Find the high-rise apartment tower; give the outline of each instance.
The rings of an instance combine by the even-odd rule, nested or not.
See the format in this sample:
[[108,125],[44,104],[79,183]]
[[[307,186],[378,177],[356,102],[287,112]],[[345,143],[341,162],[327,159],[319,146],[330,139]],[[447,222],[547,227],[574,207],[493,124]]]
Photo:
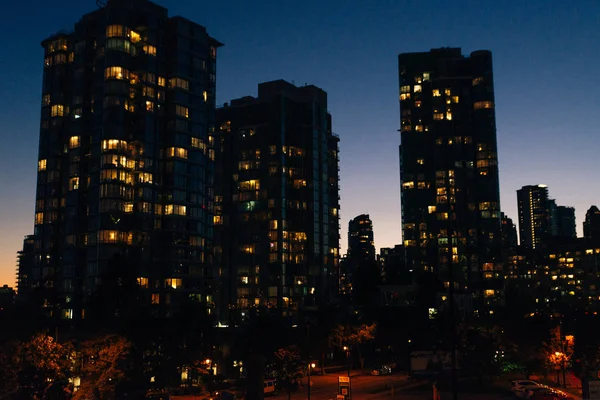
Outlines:
[[211,302],[213,191],[213,138],[215,101],[216,51],[221,44],[208,35],[204,27],[180,17],[169,17],[166,9],[146,0],[110,0],[97,10],[83,16],[71,32],[59,32],[43,41],[44,62],[34,240],[35,259],[27,284],[53,290],[58,300],[53,309],[64,318],[81,318],[84,314],[85,300],[102,280],[104,273],[112,268],[136,277],[148,301],[168,309],[180,297]]

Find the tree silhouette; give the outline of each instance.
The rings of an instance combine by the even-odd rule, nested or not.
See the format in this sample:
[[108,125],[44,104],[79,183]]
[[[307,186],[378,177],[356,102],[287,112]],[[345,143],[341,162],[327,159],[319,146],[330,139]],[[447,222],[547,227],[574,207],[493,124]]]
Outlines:
[[345,346],[357,351],[361,368],[364,374],[365,352],[365,345],[369,342],[375,339],[375,333],[377,325],[374,323],[369,325],[365,324],[357,326],[347,326],[339,325],[335,328],[334,328],[329,337],[329,341],[331,346],[341,349]]
[[283,383],[285,383],[288,391],[288,398],[291,398],[291,393],[292,383],[302,378],[305,369],[300,356],[300,349],[296,346],[290,346],[278,349],[274,354],[276,370],[278,374],[279,380]]
[[82,343],[78,356],[79,361],[81,384],[80,388],[75,393],[73,399],[76,400],[91,399],[95,400],[114,399],[117,393],[117,388],[128,378],[128,372],[132,369],[129,358],[132,345],[129,341],[120,336],[114,335],[107,335],[91,339]]
[[[64,399],[70,392],[70,385],[68,381],[71,373],[73,348],[68,344],[62,345],[58,343],[51,337],[44,334],[38,334],[28,341],[15,343],[12,347],[12,356],[3,356],[15,373],[18,387],[16,392],[17,398],[30,399]],[[11,380],[13,385],[15,376],[13,374]]]

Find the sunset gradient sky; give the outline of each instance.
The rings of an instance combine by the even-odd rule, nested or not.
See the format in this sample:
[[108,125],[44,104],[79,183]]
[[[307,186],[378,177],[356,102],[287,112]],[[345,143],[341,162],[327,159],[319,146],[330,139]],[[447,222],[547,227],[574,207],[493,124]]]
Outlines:
[[[207,27],[210,34],[225,44],[218,53],[217,104],[246,95],[256,95],[257,83],[277,79],[317,85],[328,92],[334,130],[341,138],[341,205],[343,250],[346,246],[348,219],[365,212],[373,218],[376,249],[401,243],[398,148],[399,126],[397,55],[402,52],[424,51],[439,47],[462,47],[465,54],[481,48],[493,51],[502,210],[516,221],[516,190],[523,185],[545,183],[558,204],[576,207],[578,234],[588,206],[600,203],[599,173],[600,169],[600,57],[600,2],[593,0],[562,1],[556,0],[435,1],[417,0],[246,0],[210,1],[157,0],[174,15],[181,15]],[[16,252],[21,248],[23,236],[33,232],[33,223],[43,55],[40,40],[61,29],[70,30],[81,15],[96,8],[94,0],[27,0],[4,5],[0,34],[3,54],[0,60],[0,95],[3,100],[0,110],[0,283],[14,284]]]

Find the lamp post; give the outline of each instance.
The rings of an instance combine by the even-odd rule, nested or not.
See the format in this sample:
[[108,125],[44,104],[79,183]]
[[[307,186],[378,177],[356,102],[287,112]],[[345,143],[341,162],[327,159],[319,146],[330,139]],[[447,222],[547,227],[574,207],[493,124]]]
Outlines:
[[562,317],[561,317],[559,325],[559,330],[561,345],[561,349],[562,355],[561,364],[563,380],[563,387],[567,389],[566,378],[566,363],[565,365],[566,359],[566,354],[564,344],[564,340],[562,326]]
[[307,399],[310,400],[311,394],[311,369],[315,368],[316,364],[314,363],[309,363],[308,368],[308,394]]
[[343,349],[346,353],[347,362],[348,370],[347,372],[348,376],[348,386],[349,384],[348,393],[349,391],[348,399],[352,398],[351,397],[351,373],[350,354],[350,349],[348,346],[344,346]]

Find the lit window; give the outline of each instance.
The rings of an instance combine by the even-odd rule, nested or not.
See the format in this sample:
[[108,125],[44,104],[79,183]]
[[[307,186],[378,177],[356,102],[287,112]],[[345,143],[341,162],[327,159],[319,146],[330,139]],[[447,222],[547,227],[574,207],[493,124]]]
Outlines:
[[79,177],[74,177],[69,179],[69,190],[75,190],[79,189]]
[[428,72],[424,72],[423,75],[423,81],[429,81],[430,79],[430,73]]
[[420,85],[414,85],[414,93],[422,92],[422,86]]
[[80,137],[78,136],[71,136],[69,140],[69,149],[71,149],[78,148],[80,145]]
[[474,109],[490,109],[494,108],[494,105],[492,101],[480,101],[474,103]]
[[431,214],[436,212],[436,206],[428,206],[428,213]]
[[43,212],[39,212],[35,214],[35,224],[40,225],[38,224],[43,224],[44,214]]
[[443,120],[444,118],[444,114],[442,113],[434,113],[433,115],[433,119],[436,120]]
[[156,56],[156,47],[151,45],[144,45],[143,47],[143,51],[147,54],[149,55]]
[[50,105],[51,100],[50,98],[50,94],[44,94],[42,98],[42,105]]
[[424,159],[417,159],[417,163],[420,165],[424,165]]
[[197,148],[204,150],[206,149],[206,145],[204,143],[201,139],[192,137],[191,140],[191,146]]
[[441,93],[439,89],[433,89],[432,93],[433,97],[440,97],[441,95]]
[[133,31],[129,31],[129,35],[128,35],[132,43],[136,43],[140,41],[141,40],[141,36],[137,33]]
[[108,25],[106,29],[106,37],[123,37],[127,36],[128,29],[125,27],[121,25]]
[[415,125],[415,131],[419,132],[423,132],[423,125]]
[[189,90],[189,81],[186,81],[188,80],[181,78],[175,77],[169,79],[169,88],[180,88],[185,90]]
[[483,81],[483,77],[478,77],[473,79],[472,84],[474,86],[481,84]]
[[203,91],[203,96],[204,102],[207,102],[208,98],[208,95],[207,91]]
[[446,115],[446,119],[448,120],[452,120],[452,114],[451,110],[447,110]]
[[182,286],[182,279],[180,278],[168,278],[166,279],[165,280],[165,287],[170,287],[173,289],[180,289]]
[[137,280],[137,284],[142,288],[148,288],[149,286],[149,282],[148,278],[142,277],[138,277]]
[[120,66],[113,66],[105,68],[105,79],[129,79],[130,75],[128,70]]
[[176,105],[175,110],[176,114],[183,117],[188,118],[189,118],[189,112],[188,108],[180,105]]
[[452,96],[452,102],[455,103],[459,103],[459,96]]
[[166,83],[164,77],[160,77],[159,75],[158,80],[158,85],[164,87]]
[[451,96],[451,89],[445,89],[445,96]]
[[415,103],[415,107],[419,108],[420,107],[422,106],[422,101],[418,100],[416,100]]
[[146,111],[154,112],[154,103],[152,101],[148,100],[144,103],[146,103]]
[[61,118],[64,114],[64,106],[59,104],[58,104],[51,106],[51,115],[52,117],[61,116]]
[[401,94],[400,95],[400,100],[403,101],[411,98],[411,97],[410,93],[403,93]]
[[187,150],[183,148],[176,147],[172,147],[167,150],[167,155],[170,157],[176,157],[180,158],[187,159]]
[[42,159],[38,161],[38,171],[45,171],[47,167],[47,161],[46,159]]
[[400,88],[400,92],[403,93],[410,93],[410,87],[411,89],[410,85],[404,85],[406,86],[401,86]]
[[214,216],[213,217],[213,221],[214,225],[221,225],[222,223],[222,216],[216,215]]
[[109,139],[107,140],[103,140],[102,143],[102,149],[103,151],[112,150],[122,150],[120,151],[126,150],[127,146],[127,142],[123,140],[113,139]]

